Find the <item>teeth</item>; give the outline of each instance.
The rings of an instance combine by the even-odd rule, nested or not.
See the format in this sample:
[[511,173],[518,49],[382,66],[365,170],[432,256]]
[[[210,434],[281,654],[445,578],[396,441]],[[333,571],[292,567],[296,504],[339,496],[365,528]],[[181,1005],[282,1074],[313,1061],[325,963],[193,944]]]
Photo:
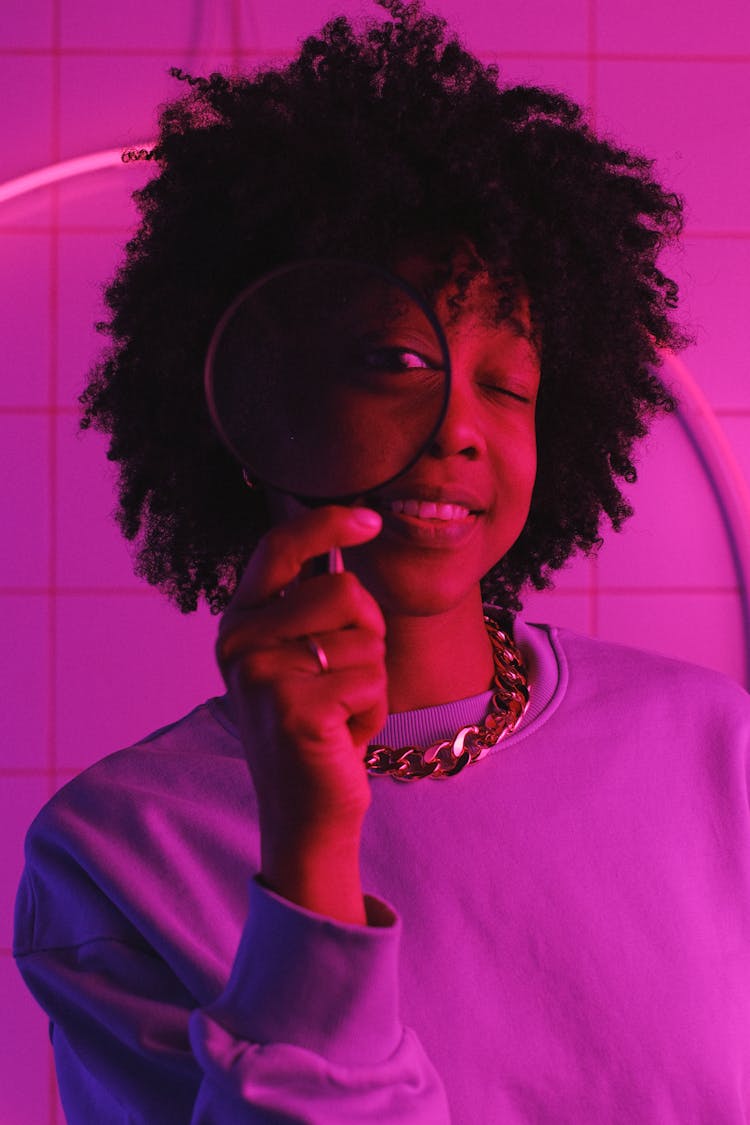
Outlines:
[[445,521],[459,519],[466,519],[470,514],[470,510],[466,507],[461,505],[448,503],[439,503],[409,499],[405,500],[384,501],[383,506],[388,510],[424,519],[436,519]]

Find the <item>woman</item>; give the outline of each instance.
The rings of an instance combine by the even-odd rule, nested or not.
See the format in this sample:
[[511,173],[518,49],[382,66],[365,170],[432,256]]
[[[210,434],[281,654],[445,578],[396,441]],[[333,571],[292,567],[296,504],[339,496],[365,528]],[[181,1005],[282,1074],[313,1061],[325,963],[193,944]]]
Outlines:
[[[657,269],[657,253],[680,232],[681,203],[653,180],[650,162],[596,137],[564,96],[530,88],[506,89],[417,5],[388,0],[389,20],[358,33],[336,19],[284,69],[249,78],[188,79],[192,92],[162,112],[157,176],[139,195],[143,221],[109,293],[111,345],[83,397],[84,422],[111,434],[110,458],[121,463],[119,523],[128,539],[139,537],[138,572],[190,612],[202,595],[222,618],[216,652],[228,693],[95,766],[58,793],[31,827],[17,911],[16,957],[29,986],[50,1016],[62,1100],[70,1122],[409,1122],[414,1124],[750,1121],[750,825],[747,800],[748,697],[736,684],[700,668],[518,619],[524,585],[545,586],[574,551],[596,547],[603,513],[617,530],[630,512],[616,481],[636,479],[631,453],[650,416],[675,404],[656,372],[659,348],[687,342],[673,318],[677,287]],[[242,473],[211,428],[202,395],[202,360],[220,313],[251,280],[282,262],[323,255],[385,264],[429,298],[448,338],[453,370],[452,398],[438,434],[407,474],[351,509],[331,504],[309,512]],[[308,560],[339,546],[347,572],[302,579]]]

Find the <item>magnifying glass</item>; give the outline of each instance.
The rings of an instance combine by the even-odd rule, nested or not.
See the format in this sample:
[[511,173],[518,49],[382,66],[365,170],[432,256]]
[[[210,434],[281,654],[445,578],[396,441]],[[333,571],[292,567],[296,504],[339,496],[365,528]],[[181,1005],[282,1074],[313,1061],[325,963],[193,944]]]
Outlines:
[[312,507],[325,503],[360,503],[408,470],[428,448],[441,425],[449,399],[451,375],[448,346],[436,316],[413,286],[386,270],[364,262],[320,258],[291,262],[265,275],[241,292],[222,316],[211,339],[205,369],[205,393],[212,421],[223,442],[251,477]]

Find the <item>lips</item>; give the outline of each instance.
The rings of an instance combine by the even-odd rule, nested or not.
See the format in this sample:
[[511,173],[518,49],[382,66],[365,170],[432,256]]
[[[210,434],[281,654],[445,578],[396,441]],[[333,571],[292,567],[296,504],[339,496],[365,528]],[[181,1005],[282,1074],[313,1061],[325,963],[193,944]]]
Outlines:
[[413,482],[393,485],[384,492],[368,497],[368,502],[382,513],[383,521],[382,539],[430,551],[453,551],[469,543],[473,538],[487,505],[477,492],[460,483],[444,482],[437,484]]
[[459,484],[444,484],[436,486],[421,485],[413,483],[378,494],[371,498],[371,503],[381,511],[395,512],[426,519],[442,519],[447,520],[482,514],[486,508],[486,504],[477,493]]
[[420,500],[416,499],[407,499],[405,500],[382,500],[378,503],[381,509],[422,519],[436,519],[442,521],[465,519],[470,515],[470,509],[465,506],[453,503],[446,503]]

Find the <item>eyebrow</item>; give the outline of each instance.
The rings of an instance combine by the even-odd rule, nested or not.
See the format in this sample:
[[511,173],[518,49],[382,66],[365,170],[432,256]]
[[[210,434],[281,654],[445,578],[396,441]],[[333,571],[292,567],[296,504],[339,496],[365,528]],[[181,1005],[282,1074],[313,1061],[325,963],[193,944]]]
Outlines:
[[504,319],[503,323],[509,326],[515,339],[523,339],[527,343],[534,354],[538,362],[541,363],[542,355],[542,350],[540,341],[538,336],[534,333],[533,328],[529,329],[518,317],[512,315]]
[[513,330],[513,334],[517,337],[523,338],[532,343],[532,334],[516,316],[512,315],[504,319],[503,323],[508,324]]

